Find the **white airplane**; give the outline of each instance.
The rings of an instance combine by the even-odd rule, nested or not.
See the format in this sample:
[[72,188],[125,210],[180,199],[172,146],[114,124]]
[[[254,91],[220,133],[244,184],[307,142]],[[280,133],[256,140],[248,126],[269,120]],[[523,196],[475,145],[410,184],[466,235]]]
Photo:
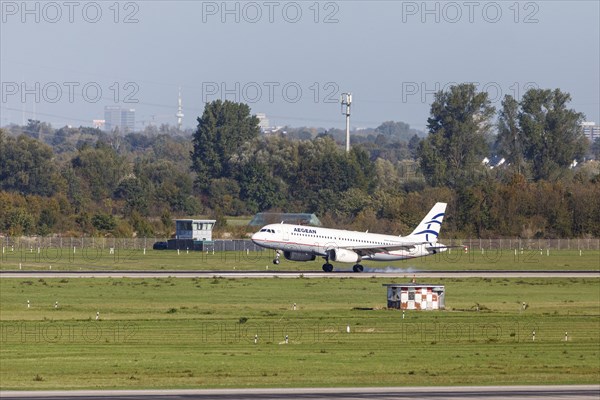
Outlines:
[[354,263],[353,270],[357,272],[362,272],[364,267],[360,264],[361,260],[390,261],[421,257],[446,251],[449,247],[437,243],[439,233],[447,204],[437,202],[427,215],[410,235],[404,237],[398,236],[317,227],[300,225],[280,224],[274,224],[266,225],[252,236],[252,241],[262,247],[276,250],[276,254],[273,264],[279,264],[280,253],[283,251],[285,259],[293,261],[314,261],[318,255],[326,260],[323,269],[326,273],[333,271],[333,266],[329,261],[348,263]]

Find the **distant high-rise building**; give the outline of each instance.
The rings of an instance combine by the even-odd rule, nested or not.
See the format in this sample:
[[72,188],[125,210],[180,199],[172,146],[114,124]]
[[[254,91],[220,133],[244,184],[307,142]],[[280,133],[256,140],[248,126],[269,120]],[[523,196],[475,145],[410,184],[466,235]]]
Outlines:
[[135,109],[121,109],[121,130],[124,132],[131,132],[135,131]]
[[257,113],[256,116],[259,120],[259,124],[258,124],[261,130],[264,132],[270,128],[270,122],[269,120],[264,113]]
[[584,135],[593,143],[596,139],[600,138],[600,125],[598,125],[594,122],[584,122],[580,125],[582,126]]
[[118,106],[105,106],[104,111],[104,121],[105,119],[104,129],[109,132],[113,131],[116,127],[120,126],[120,112],[121,108]]
[[108,132],[111,132],[118,128],[120,132],[133,132],[135,129],[135,109],[126,108],[122,108],[119,106],[106,106],[104,110],[105,120],[104,130]]

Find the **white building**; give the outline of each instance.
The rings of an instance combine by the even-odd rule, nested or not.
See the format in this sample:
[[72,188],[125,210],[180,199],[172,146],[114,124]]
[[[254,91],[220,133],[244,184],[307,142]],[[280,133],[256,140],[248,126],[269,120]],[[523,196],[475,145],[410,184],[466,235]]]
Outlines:
[[596,139],[600,138],[600,125],[598,125],[594,122],[584,122],[580,125],[582,126],[584,135],[593,143]]
[[94,119],[92,122],[92,126],[95,128],[103,130],[105,126],[105,120],[98,119]]
[[259,120],[259,128],[260,128],[262,132],[268,131],[270,128],[270,122],[265,113],[257,113],[256,116]]
[[406,284],[384,284],[387,288],[387,308],[396,308],[406,310],[436,310],[445,308],[445,287],[442,285],[410,283]]
[[184,219],[176,219],[176,239],[181,240],[208,241],[212,241],[212,231],[217,220],[206,220]]

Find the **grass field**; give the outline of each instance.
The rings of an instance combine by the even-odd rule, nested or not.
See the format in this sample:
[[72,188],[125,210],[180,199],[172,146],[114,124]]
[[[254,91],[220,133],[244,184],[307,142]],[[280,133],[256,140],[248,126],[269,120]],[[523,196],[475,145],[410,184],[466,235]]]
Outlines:
[[404,320],[401,312],[384,309],[386,302],[385,279],[326,278],[322,279],[114,279],[0,279],[0,389],[278,387],[331,386],[553,384],[598,383],[600,376],[600,279],[440,279],[435,281],[446,285],[446,311],[406,312]]
[[[272,264],[274,251],[247,252],[243,251],[216,252],[166,251],[117,249],[111,254],[109,250],[96,248],[79,249],[74,253],[66,249],[50,248],[41,249],[39,253],[35,250],[21,249],[11,251],[7,248],[0,258],[0,270],[81,270],[161,270],[262,270],[271,269],[299,271],[303,270],[320,271],[323,261],[320,257],[311,262],[295,262],[282,259],[282,263],[277,267]],[[514,270],[600,270],[600,250],[552,250],[547,251],[531,250],[516,253],[512,250],[502,249],[464,252],[458,248],[452,251],[416,259],[392,262],[364,261],[367,270],[393,268],[410,271],[425,270],[487,270],[491,269]],[[337,263],[334,267],[338,270],[351,270],[351,265]]]

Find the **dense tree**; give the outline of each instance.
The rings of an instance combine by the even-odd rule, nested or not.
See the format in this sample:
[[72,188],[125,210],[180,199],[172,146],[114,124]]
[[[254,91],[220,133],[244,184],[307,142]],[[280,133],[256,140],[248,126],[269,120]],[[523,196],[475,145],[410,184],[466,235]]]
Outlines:
[[370,206],[371,202],[370,196],[362,190],[358,188],[351,188],[346,191],[339,194],[339,199],[337,203],[337,212],[340,216],[348,218],[349,217],[354,217]]
[[50,196],[58,191],[62,184],[56,165],[53,161],[53,154],[51,148],[37,140],[24,135],[14,138],[1,133],[0,138],[0,189],[28,194],[36,194]]
[[548,179],[552,177],[562,168],[567,168],[574,160],[582,157],[586,153],[587,143],[580,125],[583,120],[583,114],[566,108],[571,99],[570,94],[561,92],[558,88],[554,90],[544,89],[530,89],[525,93],[521,102],[521,111],[519,115],[519,125],[524,137],[524,156],[532,165],[534,179]]
[[66,190],[65,194],[73,207],[74,211],[78,213],[84,210],[88,205],[90,201],[89,194],[86,195],[83,182],[81,177],[77,175],[71,165],[68,165],[63,168],[62,176],[66,184]]
[[28,210],[21,208],[14,208],[7,214],[5,222],[5,228],[9,234],[14,235],[31,235],[35,233],[35,221],[33,216]]
[[136,211],[132,211],[129,219],[132,227],[138,237],[150,237],[154,236],[154,230],[152,226],[146,218],[145,218]]
[[253,213],[278,207],[283,206],[284,197],[277,180],[270,175],[269,168],[264,164],[256,161],[252,161],[237,171],[236,177],[240,187],[240,198],[244,201],[249,212]]
[[121,199],[125,201],[125,205],[123,209],[124,215],[131,216],[134,212],[139,215],[147,216],[148,212],[150,192],[148,186],[144,184],[141,180],[134,176],[128,176],[121,180],[121,181],[115,190],[113,195],[115,199]]
[[376,128],[375,131],[387,137],[392,138],[396,140],[400,140],[407,141],[410,139],[411,135],[410,125],[404,122],[386,121]]
[[115,229],[117,226],[117,222],[113,215],[108,214],[104,213],[98,213],[93,215],[91,219],[91,223],[97,230],[106,232]]
[[237,180],[228,178],[212,179],[209,190],[207,202],[211,209],[218,210],[225,215],[236,216],[246,214],[248,213],[245,203],[240,198],[240,186]]
[[379,158],[374,162],[375,172],[375,177],[376,189],[386,192],[392,192],[392,193],[400,188],[400,178],[393,163],[389,161],[384,159]]
[[447,185],[453,187],[469,182],[480,167],[481,161],[487,153],[486,136],[490,131],[494,109],[490,104],[487,93],[483,92],[477,92],[474,84],[462,84],[452,87],[447,91],[441,91],[436,93],[434,102],[431,106],[431,115],[428,119],[429,136],[422,141],[419,151],[421,167],[425,176],[429,183],[435,186]]
[[408,143],[408,148],[410,152],[411,157],[415,160],[418,156],[418,153],[419,145],[422,139],[418,136],[415,133],[410,139]]
[[369,158],[369,153],[360,147],[354,147],[346,157],[347,168],[349,169],[349,174],[348,178],[352,181],[353,185],[352,186],[360,189],[370,194],[374,189],[376,185],[375,179],[376,175],[375,167]]
[[76,150],[76,144],[71,141],[73,136],[77,135],[78,131],[76,128],[66,127],[66,126],[55,131],[53,135],[46,138],[46,143],[50,145],[55,153],[58,154],[72,152]]
[[420,168],[428,183],[433,186],[443,186],[448,184],[448,165],[446,161],[446,156],[444,152],[446,147],[444,138],[440,135],[433,135],[420,142],[418,153],[420,164]]
[[232,154],[239,150],[244,142],[251,140],[259,135],[258,118],[250,114],[250,108],[246,104],[217,100],[206,104],[202,117],[198,118],[198,125],[193,137],[192,168],[197,175],[196,182],[201,190],[207,190],[211,179],[231,176],[232,171],[228,169],[227,161]]
[[572,216],[571,227],[571,232],[573,236],[600,235],[600,185],[597,181],[595,184],[571,184],[568,188],[568,194],[567,198],[568,204],[567,209],[568,215]]
[[[158,160],[145,159],[137,161],[133,171],[150,198],[148,206],[156,213],[168,207],[169,210],[179,214],[193,215],[200,212],[201,208],[198,202],[193,195],[193,179],[189,171],[183,171],[181,167],[175,162],[168,160]],[[145,215],[142,209],[137,211]]]
[[26,136],[43,141],[49,135],[53,133],[53,129],[50,124],[36,120],[28,119],[28,123],[23,132]]
[[[332,139],[323,138],[316,141],[316,147],[301,149],[299,169],[292,187],[292,196],[299,196],[309,199],[309,211],[320,212],[332,209],[333,200],[331,195],[343,193],[351,189],[358,189],[364,192],[371,192],[377,184],[375,167],[364,150],[356,147],[348,154],[333,144]],[[342,214],[348,210],[340,210]],[[339,204],[339,198],[335,203]]]
[[502,102],[502,108],[499,113],[498,124],[498,131],[496,141],[496,146],[501,156],[505,158],[507,164],[511,166],[516,172],[520,174],[524,172],[525,163],[524,156],[524,149],[525,137],[519,125],[519,104],[511,95],[506,95]]
[[192,149],[192,145],[189,136],[184,137],[180,136],[171,136],[164,134],[160,134],[154,138],[152,145],[153,153],[153,158],[156,160],[168,160],[176,164],[181,172],[189,173],[191,165],[190,153]]
[[38,229],[38,233],[41,235],[46,235],[52,232],[56,225],[58,221],[60,216],[60,212],[56,206],[56,202],[50,202],[46,208],[42,209],[37,223]]
[[[600,236],[600,162],[585,162],[572,169],[558,163],[548,179],[530,180],[533,161],[526,153],[529,143],[522,119],[526,114],[523,104],[506,97],[499,115],[497,149],[511,164],[492,169],[482,167],[480,158],[487,154],[486,101],[469,87],[462,86],[440,95],[432,108],[429,137],[422,141],[414,133],[408,142],[369,128],[354,131],[352,151],[347,153],[343,150],[342,130],[298,129],[295,134],[237,135],[230,129],[215,130],[236,137],[218,150],[221,171],[208,178],[208,187],[196,192],[191,170],[194,145],[191,132],[184,133],[164,127],[121,136],[83,127],[45,131],[40,140],[22,134],[28,127],[8,126],[8,132],[0,131],[0,233],[14,235],[43,235],[59,233],[64,235],[169,236],[174,230],[172,218],[203,214],[216,217],[225,229],[227,215],[245,215],[270,209],[292,212],[316,212],[324,223],[338,227],[375,230],[403,234],[408,234],[437,200],[450,203],[444,226],[444,237],[516,237]],[[543,121],[548,132],[568,118],[545,103],[532,120]],[[473,159],[478,175],[457,171],[462,164],[467,171]],[[518,156],[520,150],[525,167],[520,172],[511,154]],[[472,154],[460,147],[466,143],[484,150]],[[40,192],[38,182],[44,182],[43,176],[52,190]],[[416,150],[421,158],[419,171],[411,151]],[[45,166],[33,170],[30,165]]]
[[596,138],[594,142],[591,144],[591,148],[590,148],[592,156],[597,160],[600,160],[600,138]]
[[86,146],[78,151],[80,152],[71,160],[72,167],[76,174],[82,177],[88,188],[93,200],[97,201],[102,199],[111,197],[121,180],[129,173],[127,165],[124,158],[118,155],[114,149],[104,142],[97,142],[94,147]]

